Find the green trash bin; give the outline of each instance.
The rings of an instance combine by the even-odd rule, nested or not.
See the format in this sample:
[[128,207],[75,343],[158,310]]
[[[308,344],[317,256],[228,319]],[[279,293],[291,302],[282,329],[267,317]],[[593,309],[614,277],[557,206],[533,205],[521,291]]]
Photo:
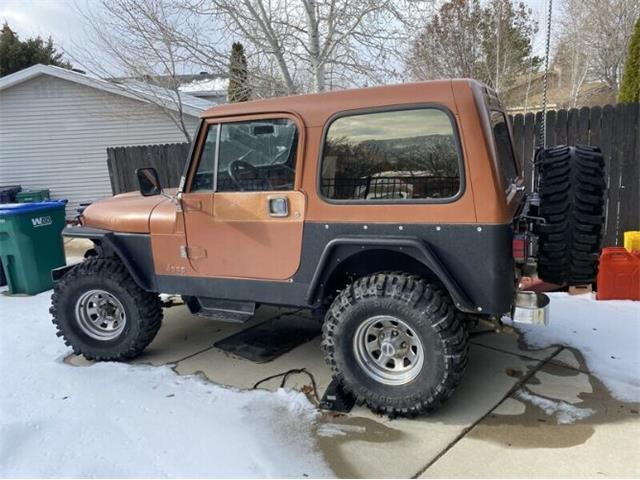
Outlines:
[[22,293],[32,295],[52,288],[51,270],[66,264],[63,240],[61,234],[65,224],[65,209],[66,201],[50,201],[46,202],[18,204],[0,204],[0,257],[9,289],[11,294]]
[[40,189],[38,190],[24,190],[16,194],[16,201],[19,203],[27,203],[42,202],[46,201],[50,199],[50,193],[49,189]]

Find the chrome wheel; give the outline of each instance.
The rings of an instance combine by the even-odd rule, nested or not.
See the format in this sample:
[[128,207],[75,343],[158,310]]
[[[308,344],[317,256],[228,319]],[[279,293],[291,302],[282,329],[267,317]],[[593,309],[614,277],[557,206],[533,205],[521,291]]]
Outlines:
[[396,317],[384,315],[369,318],[360,324],[355,334],[353,342],[354,351],[357,362],[369,377],[381,383],[389,385],[403,385],[415,379],[422,369],[424,358],[424,350],[421,342],[417,335],[408,324]]
[[103,341],[117,338],[122,332],[126,324],[126,316],[124,308],[121,302],[113,295],[103,290],[96,289],[88,291],[81,295],[76,303],[75,312],[79,327],[85,334],[92,338]]

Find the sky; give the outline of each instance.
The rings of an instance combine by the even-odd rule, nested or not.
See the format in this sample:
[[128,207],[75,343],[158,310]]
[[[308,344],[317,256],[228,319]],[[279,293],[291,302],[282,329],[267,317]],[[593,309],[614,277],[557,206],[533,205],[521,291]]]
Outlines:
[[[0,22],[7,21],[13,30],[22,38],[26,38],[39,35],[45,38],[51,35],[56,45],[70,57],[75,67],[83,68],[77,57],[77,49],[73,46],[86,44],[87,34],[84,30],[82,17],[78,11],[88,5],[97,4],[97,0],[0,0]],[[541,31],[535,43],[534,50],[538,55],[542,55],[544,46],[542,35],[544,24],[544,12],[546,12],[546,0],[523,0],[532,9],[534,18],[538,19]],[[553,11],[557,12],[560,0],[555,0]]]
[[23,38],[40,35],[44,37],[53,36],[55,42],[61,46],[65,46],[75,39],[79,40],[84,36],[81,24],[81,19],[75,9],[73,0],[1,0],[0,5],[0,21],[7,21],[11,27],[15,31]]

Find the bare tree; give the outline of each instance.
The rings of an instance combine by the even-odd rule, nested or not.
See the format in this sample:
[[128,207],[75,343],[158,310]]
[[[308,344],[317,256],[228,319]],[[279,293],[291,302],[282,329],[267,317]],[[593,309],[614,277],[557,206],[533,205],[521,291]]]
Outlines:
[[605,83],[616,94],[618,90],[628,44],[636,20],[640,14],[640,3],[636,0],[564,0],[560,25],[563,32],[559,41],[557,55],[570,59],[572,91],[587,78],[597,79]]
[[589,57],[588,53],[584,48],[584,43],[583,32],[579,29],[576,31],[569,27],[560,34],[552,67],[559,75],[559,87],[568,87],[569,91],[568,107],[579,107],[582,92],[582,88],[587,78],[589,71]]
[[[185,121],[185,107],[178,77],[184,71],[187,53],[177,40],[175,34],[189,17],[170,2],[163,0],[99,0],[77,8],[84,20],[92,41],[86,45],[75,45],[76,55],[84,66],[97,76],[111,79],[115,86],[132,95],[153,104],[171,119],[184,135],[187,141],[191,141],[191,131]],[[103,52],[99,60],[95,58],[95,51]],[[109,59],[110,63],[103,62],[105,57]]]
[[[203,64],[210,64],[222,51],[220,47],[234,39],[241,40],[246,47],[251,76],[255,83],[277,84],[287,94],[328,90],[332,88],[383,82],[401,78],[402,72],[398,69],[402,49],[410,37],[413,21],[430,9],[430,2],[399,0],[182,0],[181,7],[199,19],[191,24],[191,31],[182,30],[179,35],[182,46]],[[260,94],[260,87],[254,91]]]

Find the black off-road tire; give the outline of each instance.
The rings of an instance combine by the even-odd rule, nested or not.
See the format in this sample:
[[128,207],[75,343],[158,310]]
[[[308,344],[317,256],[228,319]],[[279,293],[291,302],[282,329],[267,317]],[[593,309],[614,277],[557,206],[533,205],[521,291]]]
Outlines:
[[596,278],[604,218],[604,195],[606,187],[603,155],[598,147],[584,146],[559,146],[542,151],[538,159],[539,175],[540,215],[545,219],[545,223],[538,226],[536,231],[539,237],[538,266],[538,275],[544,281],[560,285],[576,285],[592,283]]
[[[163,316],[161,302],[157,294],[147,292],[141,289],[131,277],[122,263],[115,258],[92,258],[86,260],[68,272],[55,284],[50,311],[57,330],[57,336],[62,337],[66,345],[71,347],[74,353],[90,360],[103,361],[121,361],[131,359],[139,355],[154,338],[160,328]],[[126,317],[124,328],[116,338],[106,340],[93,338],[85,333],[79,323],[76,313],[76,303],[83,294],[94,289],[105,291],[117,298],[123,307]]]
[[[334,301],[327,313],[323,327],[323,347],[325,360],[332,370],[334,378],[340,382],[345,390],[354,396],[359,405],[365,404],[375,412],[394,416],[414,416],[432,411],[450,397],[462,379],[468,356],[468,335],[462,320],[447,293],[440,285],[428,282],[416,276],[400,273],[379,273],[359,279],[344,289]],[[359,326],[374,316],[389,315],[402,320],[416,333],[422,344],[425,355],[424,362],[417,376],[404,385],[389,385],[373,379],[358,363],[354,337]]]

